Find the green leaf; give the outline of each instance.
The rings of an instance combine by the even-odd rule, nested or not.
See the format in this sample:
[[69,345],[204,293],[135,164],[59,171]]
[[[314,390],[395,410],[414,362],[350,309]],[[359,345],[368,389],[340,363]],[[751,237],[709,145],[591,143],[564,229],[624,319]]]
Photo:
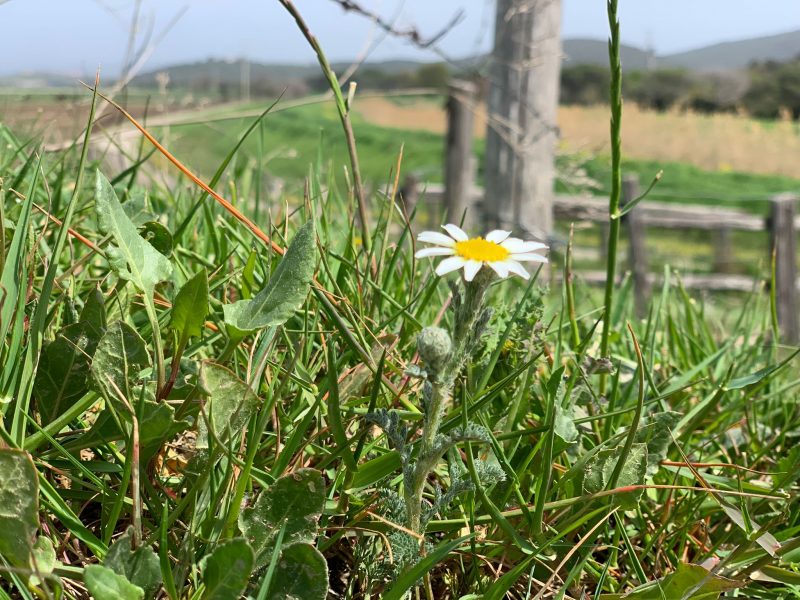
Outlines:
[[204,558],[200,564],[205,590],[202,600],[226,600],[240,597],[247,585],[254,563],[254,554],[252,549],[243,538],[235,538],[227,541],[217,546],[212,553]]
[[668,411],[650,415],[643,423],[636,434],[635,441],[646,444],[647,450],[647,477],[653,477],[660,467],[660,463],[666,458],[669,447],[672,442],[672,431],[683,416],[675,411]]
[[315,235],[313,221],[309,221],[300,228],[265,287],[254,298],[223,306],[225,322],[232,337],[241,338],[249,332],[269,326],[280,325],[286,322],[303,303],[308,293],[310,283],[313,277],[317,256]]
[[11,565],[21,568],[28,567],[35,536],[39,526],[38,519],[38,474],[31,457],[27,452],[10,449],[0,449],[0,523],[0,553]]
[[285,526],[284,543],[288,545],[299,542],[313,542],[316,538],[318,521],[323,511],[325,500],[325,488],[321,473],[312,469],[301,469],[280,478],[272,485],[261,493],[255,503],[240,514],[239,521],[240,529],[247,538],[256,553],[256,565],[260,568],[268,563],[275,543],[275,539],[281,527]]
[[152,598],[160,585],[162,579],[158,557],[154,551],[148,546],[142,546],[132,551],[133,528],[129,527],[124,534],[111,545],[103,562],[104,566],[111,569],[117,574],[123,576],[131,583],[143,589],[145,597]]
[[102,295],[98,290],[94,290],[87,300],[78,322],[62,328],[55,340],[45,345],[41,352],[34,384],[34,392],[43,426],[49,424],[59,416],[87,392],[90,378],[90,364],[99,342],[106,330],[105,312]]
[[160,253],[166,257],[171,255],[173,248],[173,239],[172,235],[164,225],[157,221],[148,221],[138,228],[139,235],[149,243]]
[[674,572],[656,581],[641,586],[625,594],[604,594],[600,596],[601,600],[713,600],[718,599],[721,593],[741,587],[741,583],[712,574],[706,569],[699,565],[681,563]]
[[150,365],[150,358],[144,340],[131,326],[121,321],[116,321],[108,329],[99,342],[91,366],[91,372],[95,387],[103,396],[122,415],[129,415],[130,411],[119,397],[120,392],[132,405],[136,398],[133,387],[142,369]]
[[395,450],[391,450],[362,464],[355,473],[352,480],[351,486],[348,491],[353,491],[373,485],[388,476],[398,471],[402,465],[402,461],[400,453]]
[[554,419],[554,431],[557,436],[567,444],[570,445],[577,441],[580,435],[578,430],[573,421],[571,411],[562,408],[557,401],[554,405],[555,412]]
[[198,417],[198,433],[196,443],[197,449],[209,449],[209,434],[206,419],[212,424],[216,439],[225,444],[229,442],[233,435],[241,433],[258,405],[258,398],[247,384],[239,379],[233,372],[215,363],[203,362],[200,374],[200,384],[208,395],[204,410],[206,417]]
[[200,337],[206,317],[209,313],[209,296],[208,281],[206,272],[203,268],[184,284],[176,296],[172,308],[170,318],[170,327],[177,332],[179,340],[184,341],[193,336]]
[[328,593],[328,570],[327,563],[323,555],[312,545],[300,542],[289,545],[284,547],[274,574],[268,596],[269,600],[325,600]]
[[95,600],[143,600],[145,592],[142,588],[132,584],[124,577],[116,573],[109,568],[99,565],[93,564],[85,567],[84,572],[84,580],[89,592]]
[[142,403],[138,422],[139,426],[140,454],[140,461],[144,464],[160,449],[164,442],[174,438],[176,434],[189,428],[191,423],[185,420],[175,421],[174,416],[174,409],[166,403],[147,400]]
[[[583,488],[586,493],[596,493],[604,490],[608,487],[617,463],[625,446],[621,445],[611,449],[604,449],[593,456],[585,465]],[[616,487],[622,487],[644,485],[647,466],[647,446],[642,443],[634,443],[624,461]],[[614,499],[626,510],[630,510],[635,508],[643,490],[639,489],[614,495]]]
[[29,579],[30,584],[36,586],[40,586],[43,580],[36,573],[43,576],[51,574],[58,563],[54,547],[52,541],[47,537],[39,536],[34,544],[31,554],[30,567],[32,574]]
[[96,189],[95,206],[100,229],[103,233],[111,235],[116,245],[106,247],[106,254],[110,265],[122,279],[130,281],[149,298],[153,297],[155,285],[161,281],[168,279],[172,272],[172,267],[168,259],[143,238],[122,207],[111,184],[98,170],[96,180]]

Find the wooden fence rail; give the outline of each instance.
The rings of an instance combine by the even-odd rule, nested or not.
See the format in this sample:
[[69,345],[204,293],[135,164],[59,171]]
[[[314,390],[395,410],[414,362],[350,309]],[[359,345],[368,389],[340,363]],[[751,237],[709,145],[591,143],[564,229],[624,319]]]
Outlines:
[[[797,196],[790,194],[779,194],[770,199],[770,215],[766,218],[743,211],[699,205],[659,202],[644,200],[624,217],[626,221],[625,233],[629,242],[629,269],[633,278],[637,309],[643,310],[650,288],[657,280],[656,274],[649,273],[646,254],[646,232],[650,227],[674,230],[703,230],[713,234],[715,268],[729,268],[731,261],[730,231],[768,232],[770,240],[767,257],[770,265],[774,252],[777,307],[783,340],[791,343],[800,342],[800,308],[796,260],[796,233],[800,228],[800,218],[796,213]],[[608,224],[608,199],[576,195],[556,195],[553,207],[555,219],[570,222],[591,222],[602,226]],[[769,276],[760,279],[728,273],[682,274],[682,284],[688,288],[722,291],[750,291],[756,289],[760,281],[769,281]],[[420,200],[429,206],[444,208],[444,186],[440,184],[419,184]],[[629,202],[639,194],[638,180],[629,177],[623,182],[624,201]],[[471,186],[465,207],[474,212],[484,195],[481,188]],[[582,272],[581,277],[589,283],[602,283],[605,279],[605,272]],[[442,212],[434,209],[431,214],[436,215]]]

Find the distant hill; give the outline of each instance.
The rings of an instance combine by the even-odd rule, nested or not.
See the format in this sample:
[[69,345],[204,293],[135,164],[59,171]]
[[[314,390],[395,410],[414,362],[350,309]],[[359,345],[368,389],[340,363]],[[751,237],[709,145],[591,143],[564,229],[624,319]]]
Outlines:
[[714,70],[732,70],[744,68],[753,62],[773,61],[784,62],[800,56],[800,30],[771,36],[721,43],[697,49],[658,58],[658,65],[680,67],[695,70],[709,71]]
[[[563,41],[563,50],[565,57],[564,66],[587,65],[608,66],[608,45],[606,40],[582,39],[567,39]],[[647,68],[649,62],[653,57],[649,52],[633,46],[622,44],[621,49],[621,58],[623,69],[630,70],[639,70]]]

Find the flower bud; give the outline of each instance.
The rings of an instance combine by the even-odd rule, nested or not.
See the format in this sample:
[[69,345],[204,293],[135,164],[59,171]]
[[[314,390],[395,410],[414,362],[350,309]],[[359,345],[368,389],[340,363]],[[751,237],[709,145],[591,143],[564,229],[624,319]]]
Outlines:
[[425,327],[417,338],[418,352],[427,367],[433,370],[438,370],[443,367],[452,349],[452,343],[449,335],[447,331],[438,327]]

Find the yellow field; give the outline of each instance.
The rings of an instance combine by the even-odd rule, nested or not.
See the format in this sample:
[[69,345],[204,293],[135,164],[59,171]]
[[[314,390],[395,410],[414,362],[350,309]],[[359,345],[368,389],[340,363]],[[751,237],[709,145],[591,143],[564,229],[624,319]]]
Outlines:
[[[800,177],[800,125],[788,121],[762,122],[744,116],[727,114],[705,115],[682,112],[658,113],[627,104],[623,116],[623,148],[625,155],[631,158],[684,162],[708,170],[737,171]],[[446,121],[442,101],[422,100],[400,104],[384,98],[370,97],[356,100],[355,109],[363,118],[378,125],[444,133]],[[565,149],[573,151],[608,152],[608,107],[560,107],[559,124]],[[485,132],[485,107],[480,107],[476,116],[476,135],[482,137]]]

